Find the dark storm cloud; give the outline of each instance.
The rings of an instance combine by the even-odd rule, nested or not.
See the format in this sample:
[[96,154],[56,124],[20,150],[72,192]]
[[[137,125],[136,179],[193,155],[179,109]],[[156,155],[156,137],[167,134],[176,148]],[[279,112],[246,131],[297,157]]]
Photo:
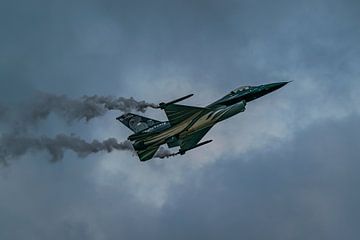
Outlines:
[[[334,1],[313,1],[310,8],[307,2],[277,1],[276,4],[263,1],[224,1],[220,3],[216,1],[170,1],[138,2],[106,1],[101,4],[109,14],[128,34],[123,39],[131,48],[132,52],[122,52],[129,56],[128,61],[134,66],[146,64],[152,70],[152,63],[159,65],[169,62],[176,64],[195,79],[207,79],[198,82],[218,86],[227,89],[241,84],[256,83],[263,83],[267,81],[276,80],[281,77],[294,78],[292,74],[294,70],[303,71],[317,77],[317,81],[332,85],[338,85],[335,80],[339,81],[344,75],[346,70],[354,71],[351,66],[351,61],[359,61],[359,48],[356,44],[360,34],[357,24],[359,17],[356,13],[359,9],[359,4],[351,1],[338,2]],[[352,79],[348,77],[342,81],[344,85],[348,86]]]
[[[51,166],[35,160],[37,155],[27,154],[28,161],[18,161],[12,169],[1,169],[0,239],[140,239],[217,239],[221,238],[268,239],[357,239],[359,234],[357,226],[359,194],[358,185],[358,116],[345,118],[356,113],[358,84],[360,4],[356,1],[211,1],[165,1],[36,1],[2,1],[0,9],[0,100],[10,111],[15,104],[6,104],[12,100],[21,101],[29,92],[38,91],[50,92],[59,97],[66,93],[73,101],[77,96],[94,95],[134,96],[137,92],[136,99],[162,99],[164,94],[179,95],[178,86],[188,85],[199,92],[208,89],[219,95],[238,85],[263,83],[286,79],[296,80],[284,93],[292,111],[281,113],[276,123],[285,124],[287,118],[293,116],[295,123],[290,124],[293,140],[285,144],[289,136],[269,144],[275,146],[269,151],[262,147],[238,157],[230,152],[201,169],[193,167],[197,159],[182,158],[190,168],[178,169],[174,161],[153,161],[141,166],[132,158],[120,155],[123,171],[112,175],[112,164],[106,169],[112,177],[110,183],[99,186],[94,180],[100,159],[85,161],[67,161]],[[30,135],[30,144],[35,152],[39,148],[49,152],[47,142],[59,144],[57,150],[93,151],[91,143],[73,136],[59,138],[35,138]],[[168,181],[173,180],[164,205],[159,208],[152,206],[149,199],[160,186],[154,184],[144,191],[138,183],[153,178]],[[166,165],[181,176],[165,179],[160,178],[165,172],[150,171]],[[70,109],[60,107],[54,112],[60,116],[81,118]],[[4,151],[21,152],[20,145],[15,144]],[[135,184],[129,184],[124,180],[137,173]],[[56,132],[60,127],[49,118],[52,131]],[[49,114],[46,106],[39,113]],[[110,129],[98,127],[97,133]],[[87,136],[88,128],[78,134]],[[274,123],[269,120],[267,127],[271,128]],[[308,121],[307,125],[297,124],[301,121]],[[84,113],[82,119],[93,114]],[[146,79],[138,77],[140,71]],[[312,118],[315,113],[320,119]],[[134,197],[139,191],[141,197]],[[104,146],[100,140],[97,145]]]

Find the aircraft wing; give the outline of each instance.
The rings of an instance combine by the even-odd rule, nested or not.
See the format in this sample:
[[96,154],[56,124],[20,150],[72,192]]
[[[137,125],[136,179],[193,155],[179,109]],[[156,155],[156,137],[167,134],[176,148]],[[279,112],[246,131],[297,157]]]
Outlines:
[[152,146],[154,147],[150,147],[143,150],[136,151],[138,156],[140,160],[141,161],[145,161],[150,160],[154,156],[157,151],[159,147],[160,146]]
[[185,138],[180,139],[180,149],[185,150],[185,151],[192,148],[196,146],[200,140],[204,137],[211,128],[211,125],[210,127],[204,128],[195,132],[191,134],[186,136]]
[[172,126],[176,125],[181,122],[191,117],[192,116],[194,116],[194,118],[200,114],[201,112],[209,110],[206,108],[189,106],[176,104],[171,104],[167,106],[164,109],[169,121]]

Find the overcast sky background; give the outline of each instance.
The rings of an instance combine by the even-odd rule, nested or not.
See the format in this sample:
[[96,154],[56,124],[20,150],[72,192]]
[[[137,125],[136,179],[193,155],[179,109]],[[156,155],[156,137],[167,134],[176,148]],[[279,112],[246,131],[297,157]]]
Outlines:
[[[214,127],[204,139],[214,139],[212,143],[181,156],[168,159],[157,159],[143,163],[127,152],[99,153],[86,158],[79,158],[72,152],[67,152],[62,162],[50,163],[47,152],[33,152],[10,162],[10,166],[0,168],[0,239],[214,239],[359,239],[360,203],[360,124],[360,27],[360,3],[356,1],[315,0],[309,1],[286,1],[140,0],[125,1],[111,0],[95,1],[2,0],[0,6],[0,103],[10,108],[18,108],[38,91],[77,97],[95,94],[131,97],[156,103],[173,99],[191,93],[196,95],[183,104],[206,105],[240,85],[254,85],[287,80],[295,80],[284,88],[249,104],[245,112]],[[106,116],[69,125],[54,115],[30,131],[36,136],[74,133],[88,140],[115,137],[122,141],[131,133],[114,119],[121,113],[111,111]],[[148,110],[146,115],[165,121],[167,117],[159,110]],[[6,133],[9,129],[4,124],[0,126],[0,133]]]

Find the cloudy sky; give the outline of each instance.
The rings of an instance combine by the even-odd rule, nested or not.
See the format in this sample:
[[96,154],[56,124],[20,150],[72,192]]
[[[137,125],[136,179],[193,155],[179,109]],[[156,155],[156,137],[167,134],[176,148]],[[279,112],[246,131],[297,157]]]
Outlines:
[[[129,152],[98,153],[82,159],[68,150],[62,161],[51,163],[48,152],[34,151],[9,161],[9,165],[0,168],[0,239],[151,239],[359,239],[360,203],[360,124],[360,5],[358,1],[314,0],[310,1],[190,0],[102,0],[51,1],[45,0],[0,1],[0,102],[3,107],[20,110],[38,91],[77,98],[86,95],[110,95],[128,97],[156,103],[194,93],[194,97],[183,103],[191,105],[206,105],[238,86],[289,80],[294,81],[280,90],[247,105],[245,112],[216,126],[205,138],[215,140],[210,144],[179,157],[141,162]],[[124,141],[131,132],[114,120],[121,113],[112,111],[87,123],[83,120],[70,124],[53,114],[29,130],[32,135],[52,137],[60,133],[77,135],[87,140],[114,138]],[[145,115],[165,121],[167,117],[159,110],[148,110]],[[1,122],[0,129],[2,135],[14,130],[8,123]],[[0,119],[6,117],[6,111],[0,108]]]

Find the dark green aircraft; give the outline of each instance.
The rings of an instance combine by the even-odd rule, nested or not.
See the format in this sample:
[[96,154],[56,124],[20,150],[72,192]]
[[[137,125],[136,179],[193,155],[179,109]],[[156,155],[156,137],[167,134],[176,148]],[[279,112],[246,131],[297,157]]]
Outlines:
[[184,155],[187,151],[211,142],[210,140],[199,143],[208,131],[217,123],[233,116],[241,112],[245,111],[246,104],[251,101],[263,96],[280,88],[289,82],[279,82],[257,86],[246,86],[240,87],[232,91],[224,97],[205,107],[198,107],[174,104],[192,96],[192,94],[186,96],[167,103],[160,103],[158,107],[165,111],[169,121],[163,122],[137,115],[130,113],[125,114],[116,118],[135,133],[129,136],[128,140],[132,141],[133,146],[141,161],[146,161],[152,158],[162,144],[167,144],[168,148],[176,147],[180,147],[179,151],[173,155],[179,154]]

